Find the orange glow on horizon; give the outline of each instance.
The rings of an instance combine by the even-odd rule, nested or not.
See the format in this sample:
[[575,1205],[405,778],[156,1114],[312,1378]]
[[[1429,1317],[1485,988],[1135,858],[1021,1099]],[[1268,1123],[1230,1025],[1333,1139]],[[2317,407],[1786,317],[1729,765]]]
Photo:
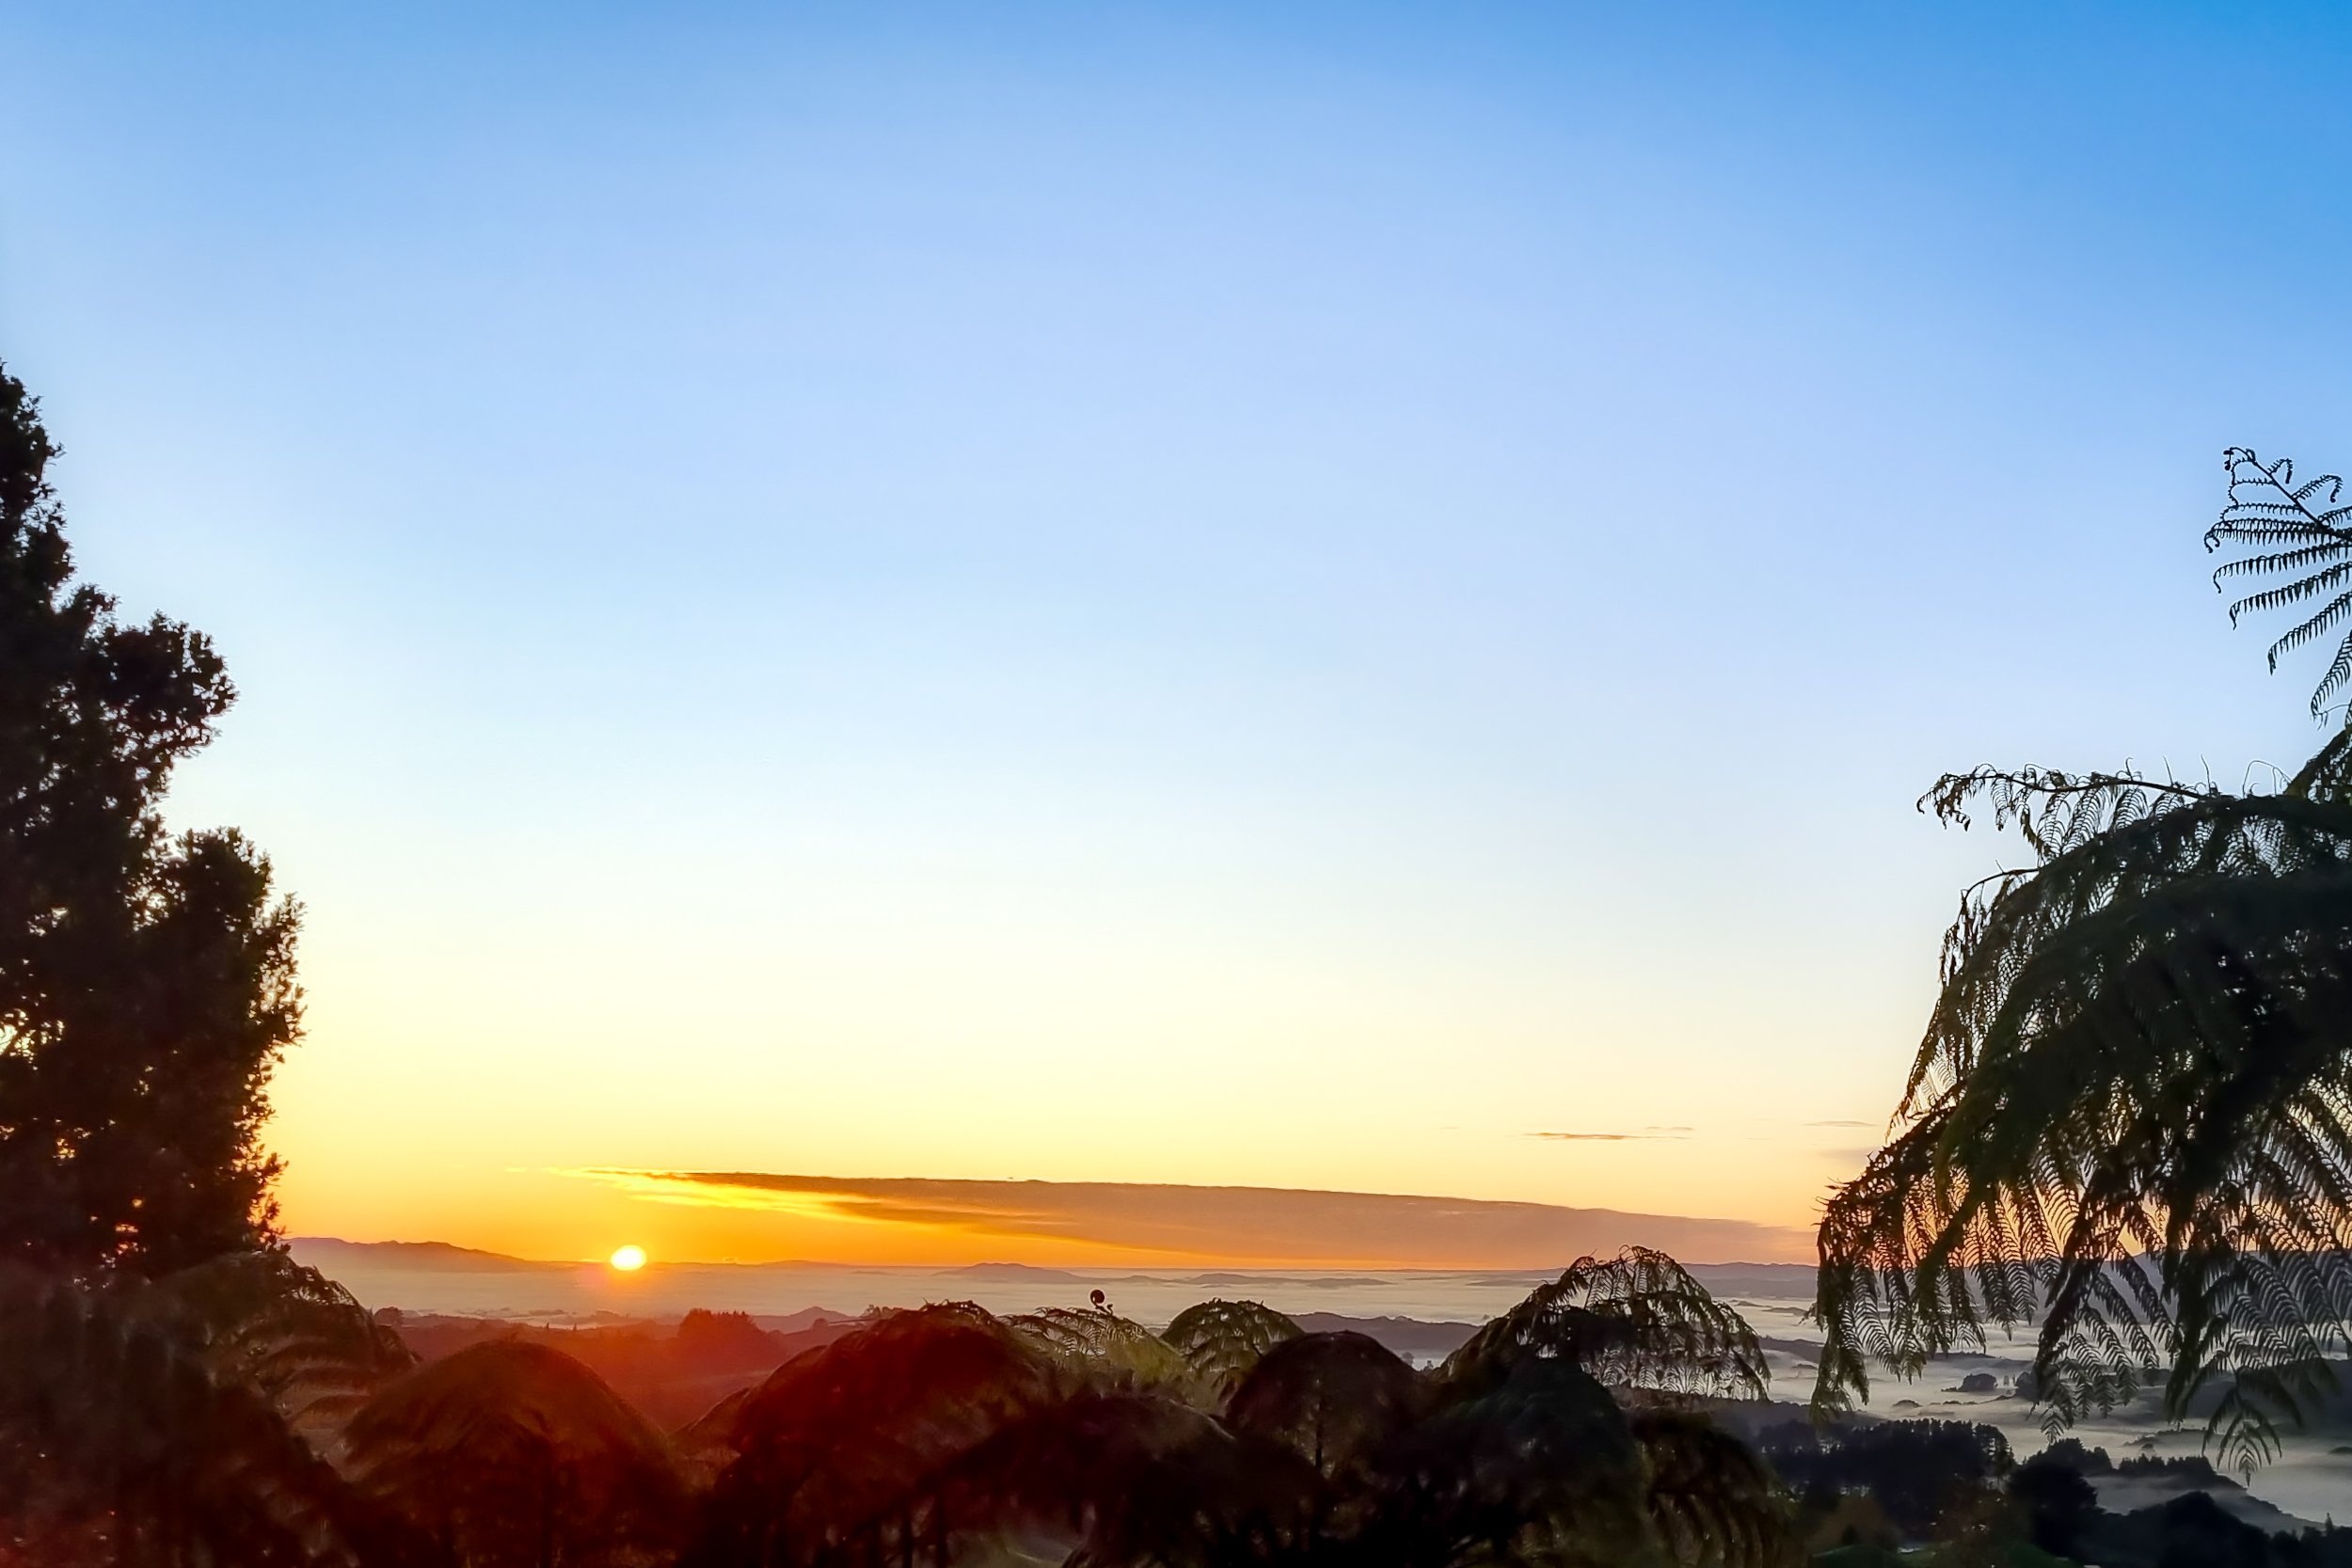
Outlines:
[[[642,1170],[547,1168],[486,1173],[469,1192],[452,1192],[424,1213],[374,1224],[353,1212],[332,1227],[292,1215],[291,1233],[363,1240],[435,1240],[527,1259],[593,1259],[618,1280],[658,1255],[669,1261],[952,1266],[993,1261],[1059,1267],[1537,1268],[1562,1266],[1576,1256],[1640,1241],[1693,1262],[1792,1261],[1810,1257],[1810,1237],[1799,1227],[1517,1202],[1323,1190],[1077,1182],[831,1178],[705,1177]],[[612,1251],[614,1233],[643,1238]]]

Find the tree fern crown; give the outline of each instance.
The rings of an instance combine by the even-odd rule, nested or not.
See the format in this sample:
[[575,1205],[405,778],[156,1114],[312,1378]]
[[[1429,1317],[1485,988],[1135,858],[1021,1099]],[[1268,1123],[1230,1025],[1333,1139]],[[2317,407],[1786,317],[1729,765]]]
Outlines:
[[[2213,576],[2217,591],[2266,579],[2270,585],[2235,599],[2229,608],[2233,626],[2245,614],[2292,609],[2307,615],[2271,644],[2267,659],[2274,672],[2280,657],[2334,632],[2352,619],[2352,505],[2341,501],[2342,479],[2330,474],[2297,483],[2290,458],[2263,463],[2251,449],[2231,448],[2224,454],[2229,478],[2227,505],[2204,537],[2208,550],[2243,546],[2253,552],[2221,563]],[[2347,630],[2311,700],[2313,717],[2325,716],[2332,699],[2352,681],[2352,628]]]

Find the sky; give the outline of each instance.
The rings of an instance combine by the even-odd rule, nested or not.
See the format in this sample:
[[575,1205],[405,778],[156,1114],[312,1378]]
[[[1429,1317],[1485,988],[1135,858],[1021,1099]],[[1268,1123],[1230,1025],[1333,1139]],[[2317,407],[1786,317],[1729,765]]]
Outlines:
[[[1939,771],[1986,762],[2144,766],[2233,783],[2312,750],[2309,667],[2265,674],[2258,629],[2230,630],[2201,546],[2231,443],[2324,467],[2352,463],[2343,258],[2352,229],[2352,21],[2328,8],[1747,6],[135,6],[31,4],[0,10],[0,356],[43,398],[82,568],[140,616],[160,608],[212,633],[243,692],[216,744],[178,780],[172,820],[244,827],[304,905],[308,1035],[273,1088],[289,1230],[585,1259],[634,1240],[660,1258],[1068,1259],[1166,1242],[1167,1186],[1406,1195],[1725,1222],[1692,1246],[1798,1257],[1827,1184],[1852,1173],[1895,1108],[1959,887],[2020,852],[1913,810]],[[873,1200],[888,1182],[1009,1183],[1086,1225],[1052,1234]],[[1237,1220],[1176,1250],[1257,1259],[1281,1230]],[[1433,1227],[1421,1262],[1486,1259]]]

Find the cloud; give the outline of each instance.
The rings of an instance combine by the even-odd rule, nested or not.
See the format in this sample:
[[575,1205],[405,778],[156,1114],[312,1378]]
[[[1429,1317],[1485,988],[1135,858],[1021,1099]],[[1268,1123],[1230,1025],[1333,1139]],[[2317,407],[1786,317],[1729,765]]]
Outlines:
[[1581,1255],[1633,1244],[1652,1245],[1689,1261],[1797,1260],[1809,1256],[1807,1236],[1793,1228],[1735,1221],[1450,1197],[1274,1188],[896,1178],[863,1179],[739,1171],[691,1171],[598,1167],[558,1172],[655,1202],[775,1212],[858,1227],[892,1227],[938,1239],[944,1249],[961,1251],[990,1241],[1055,1243],[1113,1260],[1354,1267],[1555,1269]]
[[1538,1132],[1529,1134],[1539,1139],[1578,1142],[1611,1142],[1640,1141],[1688,1137],[1695,1130],[1686,1126],[1649,1126],[1635,1132]]
[[1863,1129],[1880,1125],[1869,1121],[1851,1119],[1831,1119],[1805,1122],[1803,1125],[1808,1128],[1828,1129]]

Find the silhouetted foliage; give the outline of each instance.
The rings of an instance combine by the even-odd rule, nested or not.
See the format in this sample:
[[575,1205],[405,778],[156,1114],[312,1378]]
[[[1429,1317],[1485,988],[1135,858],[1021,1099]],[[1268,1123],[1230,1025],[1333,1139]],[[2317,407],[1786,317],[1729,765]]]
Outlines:
[[584,1366],[544,1345],[493,1340],[414,1370],[381,1389],[358,1411],[343,1433],[348,1470],[359,1494],[396,1513],[469,1568],[613,1568],[661,1561],[675,1546],[685,1524],[685,1492],[663,1439]]
[[1009,1327],[1054,1358],[1104,1382],[1124,1386],[1169,1387],[1189,1379],[1190,1366],[1183,1353],[1141,1325],[1117,1314],[1099,1302],[1087,1309],[1047,1308],[1005,1320]]
[[1645,1468],[1645,1505],[1673,1560],[1682,1563],[1770,1564],[1787,1560],[1794,1545],[1794,1506],[1777,1475],[1755,1449],[1703,1416],[1682,1410],[1649,1408],[1633,1412],[1628,1424]]
[[[2204,539],[2209,551],[2226,546],[2252,546],[2254,553],[2224,562],[2214,574],[2217,588],[2235,578],[2266,577],[2284,580],[2234,601],[2228,610],[2233,626],[2245,613],[2318,607],[2272,643],[2266,657],[2274,672],[2280,657],[2328,634],[2352,616],[2352,505],[2342,504],[2342,481],[2332,474],[2296,483],[2291,459],[2263,464],[2252,450],[2233,448],[2223,454],[2229,477],[2227,505]],[[2310,705],[2314,718],[2325,714],[2330,699],[2352,681],[2352,634],[2347,634],[2313,691]]]
[[171,1323],[196,1345],[217,1377],[251,1386],[270,1401],[294,1430],[322,1447],[377,1388],[414,1367],[417,1359],[392,1329],[375,1319],[343,1287],[274,1248],[223,1255],[135,1290],[115,1289],[144,1317]]
[[950,1465],[1045,1399],[1054,1370],[1048,1354],[977,1306],[950,1304],[882,1316],[832,1344],[809,1351],[771,1374],[736,1412],[732,1438],[738,1456],[719,1477],[691,1562],[768,1568],[892,1559],[922,1549],[938,1554],[951,1532],[936,1498]]
[[1904,1536],[1928,1539],[1942,1517],[1957,1504],[2004,1480],[2013,1463],[2009,1444],[1997,1429],[1980,1424],[1916,1419],[1870,1422],[1839,1421],[1820,1428],[1801,1420],[1785,1423],[1758,1433],[1756,1449],[1790,1486],[1805,1497],[1858,1491],[1872,1497]]
[[1401,1433],[1421,1419],[1435,1402],[1436,1389],[1410,1367],[1380,1343],[1358,1332],[1335,1332],[1296,1337],[1268,1351],[1230,1399],[1225,1415],[1232,1427],[1280,1443],[1296,1453],[1324,1481],[1361,1486]]
[[675,1329],[675,1341],[681,1355],[693,1360],[723,1364],[750,1364],[770,1354],[778,1339],[758,1326],[749,1314],[739,1311],[719,1312],[697,1308],[686,1311]]
[[1162,1338],[1184,1356],[1194,1375],[1213,1402],[1224,1402],[1270,1349],[1300,1335],[1299,1325],[1286,1315],[1255,1302],[1215,1299],[1185,1308],[1169,1324]]
[[[1815,1399],[1823,1410],[1845,1408],[1873,1362],[1913,1375],[1933,1353],[1982,1346],[1986,1324],[2042,1323],[2031,1384],[2055,1429],[2156,1383],[2170,1419],[2206,1411],[2208,1435],[2237,1464],[2255,1463],[2328,1385],[2326,1352],[2352,1330],[2352,730],[2341,731],[2275,792],[2240,794],[2136,774],[1986,769],[1945,778],[1922,802],[1962,827],[1979,800],[2026,839],[2035,862],[1970,888],[1945,944],[1941,992],[1898,1115],[1903,1129],[1828,1206],[1820,1229],[1820,1314],[1828,1337]],[[2211,539],[2292,546],[2223,570],[2315,573],[2238,608],[2268,608],[2332,591],[2347,559],[2330,479],[2294,486],[2289,468],[2232,452],[2233,501]],[[2275,654],[2333,626],[2349,600],[2341,597],[2282,640]],[[2314,704],[2343,683],[2341,653]]]
[[44,1568],[83,1561],[132,1565],[212,1562],[389,1566],[430,1557],[420,1543],[353,1494],[327,1462],[295,1433],[247,1370],[271,1359],[243,1322],[214,1316],[215,1336],[164,1286],[95,1289],[14,1265],[0,1265],[0,1538],[40,1540]]
[[1720,1304],[1672,1258],[1652,1249],[1629,1246],[1610,1259],[1582,1257],[1559,1277],[1482,1328],[1445,1363],[1448,1377],[1466,1384],[1490,1379],[1525,1358],[1564,1358],[1612,1388],[1678,1397],[1762,1398],[1770,1376],[1757,1338],[1736,1311]]
[[2205,1493],[2189,1493],[2155,1508],[2122,1517],[2109,1515],[2098,1520],[2086,1547],[2122,1568],[2143,1563],[2149,1568],[2270,1568],[2275,1561],[2271,1536],[2229,1513]]
[[1078,1564],[1233,1564],[1284,1560],[1311,1532],[1317,1480],[1295,1456],[1276,1446],[1235,1433],[1207,1413],[1159,1393],[1081,1387],[1028,1407],[944,1469],[929,1492],[927,1513],[943,1564],[950,1544],[976,1537],[1034,1543]]
[[2009,1479],[2008,1489],[2024,1513],[2028,1538],[2042,1550],[2064,1557],[2080,1557],[2084,1535],[2099,1512],[2096,1491],[2082,1471],[2057,1456],[2036,1455],[2016,1467]]
[[371,1540],[380,1558],[399,1536],[354,1498],[306,1436],[322,1437],[375,1379],[407,1365],[406,1353],[339,1288],[271,1250],[273,1162],[257,1146],[268,1073],[299,1025],[292,954],[297,911],[271,895],[268,863],[232,832],[167,836],[158,809],[174,766],[204,744],[234,693],[203,636],[164,618],[124,626],[105,594],[77,584],[47,466],[57,453],[24,387],[0,370],[0,1538],[37,1539],[53,1561],[100,1550],[119,1562],[347,1562]]
[[[698,1445],[722,1434],[736,1453],[718,1477],[691,1562],[698,1568],[813,1568],[886,1563],[945,1564],[992,1542],[1093,1566],[1396,1564],[1403,1568],[1646,1562],[1767,1568],[1790,1557],[1785,1500],[1770,1471],[1697,1411],[1658,1407],[1654,1389],[1625,1386],[1637,1414],[1547,1338],[1503,1336],[1464,1370],[1424,1374],[1361,1333],[1297,1334],[1287,1319],[1251,1303],[1203,1303],[1154,1337],[1101,1306],[1000,1320],[966,1303],[887,1314],[782,1368],[752,1394],[691,1429]],[[1684,1321],[1698,1303],[1650,1312],[1613,1286],[1597,1291],[1605,1310],[1642,1323]],[[1673,1369],[1669,1336],[1643,1367],[1658,1386],[1710,1383],[1712,1373]]]
[[158,805],[174,766],[203,745],[234,695],[219,657],[204,636],[159,616],[140,626],[118,623],[110,597],[72,579],[72,559],[47,468],[56,452],[23,384],[0,370],[0,1256],[43,1266],[162,1274],[267,1240],[274,1212],[266,1193],[277,1164],[257,1147],[268,1073],[300,1022],[292,958],[297,911],[271,895],[268,863],[232,831],[167,837]]
[[1444,1564],[1502,1563],[1598,1564],[1667,1560],[1645,1514],[1645,1474],[1624,1413],[1595,1380],[1565,1360],[1530,1358],[1518,1363],[1499,1381],[1444,1402],[1404,1437],[1397,1503],[1380,1533],[1391,1548],[1372,1560]]

